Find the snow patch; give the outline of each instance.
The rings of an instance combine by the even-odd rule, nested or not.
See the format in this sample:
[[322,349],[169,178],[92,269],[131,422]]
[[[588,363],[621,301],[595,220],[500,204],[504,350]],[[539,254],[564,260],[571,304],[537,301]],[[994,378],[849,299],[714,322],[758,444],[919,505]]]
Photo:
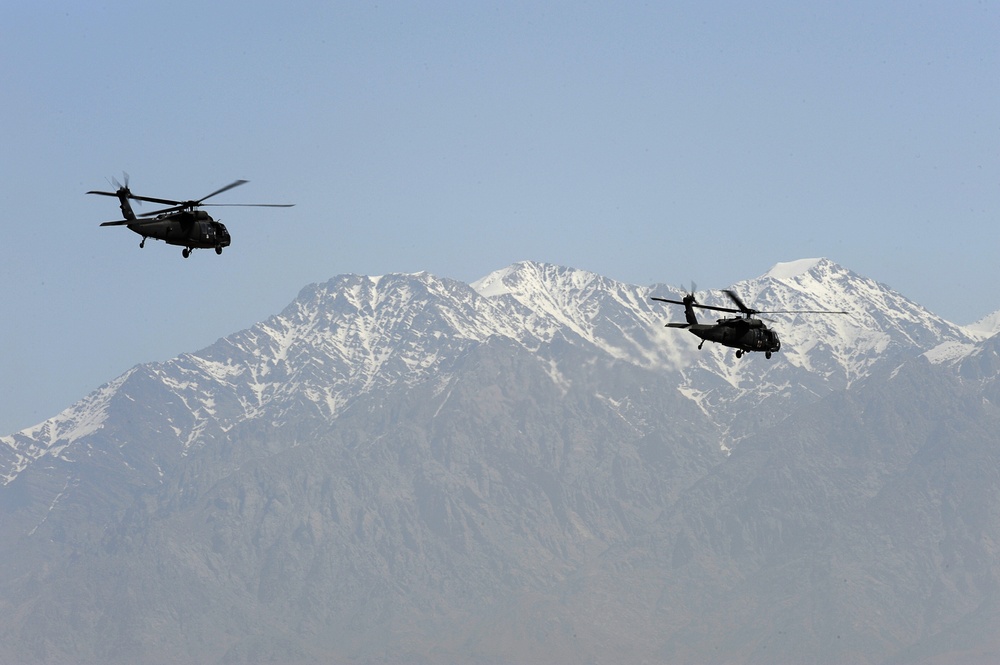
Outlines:
[[506,278],[516,270],[516,265],[511,265],[506,268],[496,271],[470,284],[471,288],[484,297],[494,297],[511,293],[509,287],[504,283]]
[[962,327],[969,335],[978,340],[985,340],[997,334],[1000,330],[1000,310],[981,319],[975,323]]
[[706,407],[707,402],[706,398],[708,393],[696,389],[690,386],[684,385],[678,387],[678,391],[686,398],[694,402],[701,412],[705,415],[710,417],[711,415],[709,411]]
[[555,360],[551,358],[548,362],[548,373],[553,382],[560,390],[563,395],[567,394],[571,386],[571,382],[566,377],[559,369]]
[[940,344],[923,354],[932,364],[950,364],[970,356],[978,347],[974,344],[955,341],[947,341]]
[[28,532],[28,536],[32,536],[41,525],[45,523],[52,512],[69,487],[70,485],[70,479],[67,479],[61,491],[52,500],[46,513],[38,524],[37,524]]
[[779,262],[773,266],[766,276],[778,279],[791,279],[799,276],[814,268],[823,258],[810,258],[787,262]]

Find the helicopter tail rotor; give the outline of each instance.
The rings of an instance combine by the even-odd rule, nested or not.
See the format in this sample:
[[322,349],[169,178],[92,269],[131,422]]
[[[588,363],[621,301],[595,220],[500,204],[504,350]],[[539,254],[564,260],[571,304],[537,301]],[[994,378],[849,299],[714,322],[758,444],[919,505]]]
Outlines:
[[129,187],[130,175],[124,171],[122,172],[123,182],[120,182],[116,177],[110,177],[109,182],[115,190],[115,195],[118,195],[119,192],[124,193],[127,197],[132,198],[132,194]]
[[688,328],[693,325],[697,325],[698,321],[693,308],[696,307],[711,309],[698,303],[695,295],[696,289],[696,284],[692,280],[689,292],[683,286],[679,290],[685,294],[681,300],[670,299],[658,297],[652,297],[651,300],[684,306],[686,323],[668,323],[666,327],[679,328]]

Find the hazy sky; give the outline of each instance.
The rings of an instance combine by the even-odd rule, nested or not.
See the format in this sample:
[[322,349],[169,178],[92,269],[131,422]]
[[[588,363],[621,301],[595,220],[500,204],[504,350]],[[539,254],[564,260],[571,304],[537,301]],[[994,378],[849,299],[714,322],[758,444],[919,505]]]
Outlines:
[[[42,422],[131,366],[199,349],[281,310],[305,285],[341,274],[427,271],[469,282],[521,259],[539,260],[586,269],[635,284],[690,282],[711,289],[763,274],[776,262],[821,255],[890,286],[948,320],[966,324],[1000,308],[1000,39],[1000,4],[988,2],[500,2],[60,2],[6,2],[0,23],[0,110],[3,241],[0,352],[0,435]],[[179,248],[150,240],[141,251],[138,236],[121,227],[98,228],[99,222],[120,218],[116,200],[83,194],[128,171],[135,194],[176,199],[198,198],[238,178],[251,181],[214,201],[296,203],[291,209],[210,208],[234,236],[222,257],[201,249],[185,261]]]

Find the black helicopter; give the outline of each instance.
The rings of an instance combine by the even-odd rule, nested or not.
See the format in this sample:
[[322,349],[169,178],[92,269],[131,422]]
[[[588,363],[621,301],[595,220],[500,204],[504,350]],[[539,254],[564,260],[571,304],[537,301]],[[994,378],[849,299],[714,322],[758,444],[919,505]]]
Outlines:
[[[847,314],[843,311],[809,310],[786,310],[762,311],[749,308],[734,291],[727,289],[723,291],[735,304],[736,308],[703,305],[697,302],[693,290],[680,301],[656,297],[650,299],[662,302],[684,305],[687,323],[667,323],[666,327],[686,329],[701,339],[697,348],[701,349],[705,341],[711,341],[736,349],[736,357],[741,358],[745,352],[755,351],[764,353],[766,358],[770,359],[772,354],[780,350],[781,344],[777,333],[765,325],[764,321],[754,316],[758,314],[785,314],[792,313],[815,314]],[[718,319],[715,324],[699,323],[694,311],[695,307],[707,310],[741,314],[741,316]]]
[[[133,195],[129,188],[127,174],[124,183],[113,182],[117,188],[116,192],[90,191],[86,193],[118,197],[123,216],[122,220],[103,222],[101,226],[125,226],[142,237],[139,247],[143,248],[147,238],[162,240],[169,244],[185,247],[181,253],[187,259],[194,248],[214,249],[218,255],[231,243],[231,237],[224,224],[215,220],[206,212],[197,208],[207,206],[289,207],[295,204],[204,204],[205,200],[248,182],[244,180],[238,180],[197,200],[180,201]],[[171,207],[137,216],[132,209],[130,200],[143,201],[167,205]]]

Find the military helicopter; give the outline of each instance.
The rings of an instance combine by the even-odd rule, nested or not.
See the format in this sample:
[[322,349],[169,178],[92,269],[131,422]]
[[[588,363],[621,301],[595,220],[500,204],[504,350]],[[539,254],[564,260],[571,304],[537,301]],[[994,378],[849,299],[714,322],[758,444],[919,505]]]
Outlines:
[[[290,207],[295,204],[207,204],[203,202],[210,198],[248,182],[244,180],[238,180],[197,200],[180,201],[135,195],[129,190],[127,173],[124,184],[114,181],[117,191],[111,192],[90,190],[86,193],[115,197],[119,199],[123,220],[104,222],[99,226],[124,226],[143,237],[139,245],[142,249],[147,238],[162,240],[169,244],[183,247],[182,255],[188,259],[192,250],[198,248],[214,249],[218,255],[231,243],[231,236],[224,225],[199,208],[206,206]],[[136,216],[132,209],[130,200],[156,203],[172,207]]]
[[[754,317],[758,314],[786,314],[791,313],[814,314],[848,314],[844,311],[810,310],[784,310],[762,311],[748,307],[734,291],[727,289],[723,291],[736,306],[735,308],[699,304],[696,300],[693,289],[681,301],[655,297],[650,299],[662,302],[683,305],[685,310],[686,323],[668,323],[665,327],[685,329],[702,339],[698,346],[699,351],[707,340],[736,349],[736,357],[741,358],[745,352],[755,351],[764,353],[769,360],[781,347],[779,336],[759,318]],[[719,319],[713,324],[699,322],[694,311],[695,307],[707,310],[740,314],[740,316]]]

